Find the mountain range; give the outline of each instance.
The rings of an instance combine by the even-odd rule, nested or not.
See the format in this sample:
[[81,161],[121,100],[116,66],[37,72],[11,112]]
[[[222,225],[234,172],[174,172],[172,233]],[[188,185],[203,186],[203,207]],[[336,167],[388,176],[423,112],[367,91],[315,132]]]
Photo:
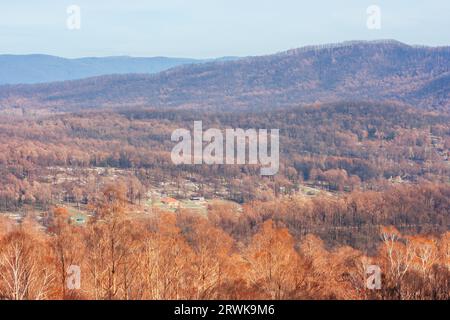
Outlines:
[[[55,56],[39,54],[32,54],[30,55],[0,55],[0,85],[5,84],[29,84],[60,81],[80,79],[90,77],[113,74],[145,73],[149,74],[156,73],[181,65],[207,62],[213,59],[197,59],[181,58],[159,57],[134,57],[126,56],[104,57],[92,57],[73,59],[69,59]],[[235,59],[234,57],[224,57],[216,60],[230,60]]]
[[356,41],[330,45],[311,46],[265,56],[249,57],[228,61],[213,61],[179,66],[153,74],[136,74],[108,75],[78,80],[38,84],[5,85],[0,87],[0,109],[37,109],[55,111],[77,111],[85,109],[117,109],[133,107],[150,108],[187,108],[225,110],[260,110],[309,104],[339,101],[392,101],[404,103],[425,110],[450,110],[450,47],[434,47],[412,46],[393,40],[380,41]]

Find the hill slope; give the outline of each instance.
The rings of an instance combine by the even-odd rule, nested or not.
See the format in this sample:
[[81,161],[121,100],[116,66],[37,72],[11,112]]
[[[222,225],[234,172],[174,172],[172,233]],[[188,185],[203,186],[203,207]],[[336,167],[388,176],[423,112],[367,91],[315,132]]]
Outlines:
[[344,100],[368,100],[405,102],[414,106],[426,109],[450,110],[450,47],[413,47],[394,41],[377,41],[373,42],[352,42],[335,45],[302,48],[273,55],[240,59],[235,61],[215,62],[178,67],[152,75],[124,75],[106,76],[73,81],[35,85],[0,86],[0,108],[40,108],[65,111],[73,111],[89,108],[120,108],[133,106],[195,108],[223,110],[238,109],[258,109],[294,106],[298,104]]

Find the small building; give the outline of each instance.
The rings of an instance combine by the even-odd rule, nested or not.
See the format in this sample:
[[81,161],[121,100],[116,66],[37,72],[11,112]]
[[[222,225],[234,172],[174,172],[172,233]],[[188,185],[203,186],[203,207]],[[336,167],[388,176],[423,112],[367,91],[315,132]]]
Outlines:
[[166,198],[162,198],[161,201],[164,205],[171,207],[169,208],[174,208],[178,207],[179,203],[179,201],[173,198],[169,197],[164,197]]
[[195,196],[191,196],[190,199],[192,201],[205,201],[205,198],[201,196],[199,196],[193,195]]

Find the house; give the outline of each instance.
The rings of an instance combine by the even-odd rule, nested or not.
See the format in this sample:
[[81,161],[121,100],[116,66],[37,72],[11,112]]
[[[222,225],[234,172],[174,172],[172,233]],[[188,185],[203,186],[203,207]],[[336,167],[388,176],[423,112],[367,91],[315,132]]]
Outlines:
[[169,197],[164,197],[166,198],[162,198],[161,201],[164,205],[169,206],[171,208],[177,208],[179,204],[179,201],[173,198]]

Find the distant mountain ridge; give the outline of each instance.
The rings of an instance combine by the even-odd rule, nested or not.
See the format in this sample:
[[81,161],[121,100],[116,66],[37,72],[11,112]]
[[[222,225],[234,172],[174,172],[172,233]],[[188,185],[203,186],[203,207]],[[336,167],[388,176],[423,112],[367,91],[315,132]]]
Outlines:
[[[211,59],[207,60],[182,58],[156,57],[137,57],[123,56],[101,57],[92,57],[72,59],[63,58],[55,56],[38,54],[30,55],[0,55],[0,85],[5,84],[30,84],[50,82],[72,80],[104,75],[117,74],[144,73],[157,73],[180,65],[200,63],[211,61]],[[236,59],[233,57],[219,58],[222,59]]]
[[137,75],[133,74],[105,76],[80,80],[33,85],[0,86],[0,108],[29,108],[59,111],[75,111],[88,109],[142,107],[163,108],[168,107],[225,110],[238,110],[286,107],[319,102],[350,101],[394,101],[408,104],[421,109],[431,109],[450,110],[450,47],[432,47],[410,46],[394,40],[365,42],[358,41],[331,45],[305,47],[271,55],[245,58],[233,61],[221,61],[184,65],[151,75]]

